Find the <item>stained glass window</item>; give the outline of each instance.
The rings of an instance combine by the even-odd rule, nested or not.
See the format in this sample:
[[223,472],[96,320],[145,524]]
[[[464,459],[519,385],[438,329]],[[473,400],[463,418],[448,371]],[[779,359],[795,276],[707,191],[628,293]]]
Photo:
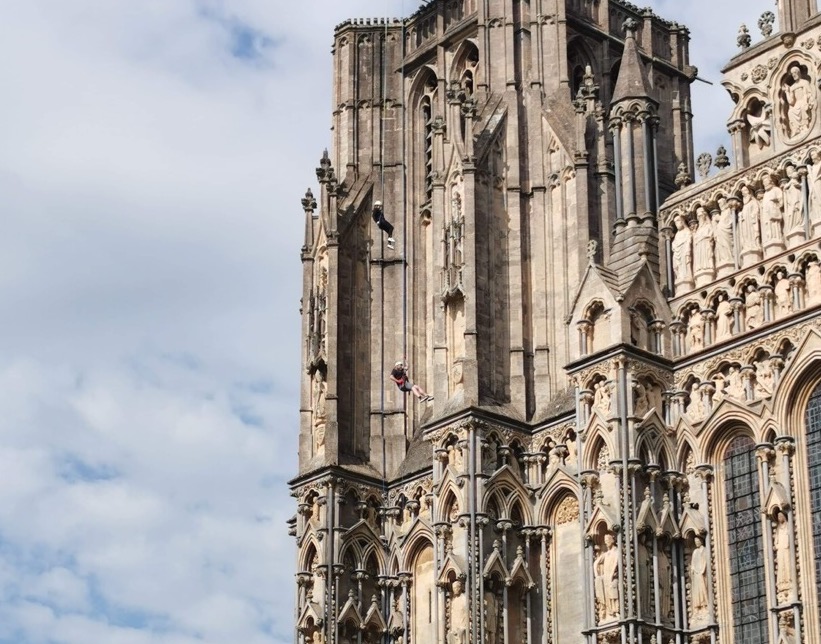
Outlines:
[[731,442],[724,456],[724,484],[727,509],[729,547],[734,639],[745,644],[763,644],[768,641],[767,626],[767,608],[761,520],[759,512],[760,502],[757,467],[754,441],[747,436],[737,436]]
[[809,469],[809,489],[810,493],[814,558],[816,586],[816,592],[819,599],[819,610],[821,614],[821,384],[819,384],[811,396],[805,417],[806,425],[806,440],[807,458]]

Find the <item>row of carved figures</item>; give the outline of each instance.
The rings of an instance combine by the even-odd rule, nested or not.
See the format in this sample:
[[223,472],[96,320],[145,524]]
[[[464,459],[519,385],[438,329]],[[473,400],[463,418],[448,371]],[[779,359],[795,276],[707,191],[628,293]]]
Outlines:
[[803,270],[790,274],[784,269],[775,270],[769,281],[758,285],[752,282],[744,284],[736,297],[721,291],[712,298],[712,303],[705,308],[689,307],[684,311],[680,319],[671,324],[673,351],[675,356],[692,353],[741,333],[759,328],[764,324],[783,318],[793,313],[821,303],[821,264],[815,258],[805,264]]
[[[759,354],[750,364],[731,363],[724,365],[711,376],[703,381],[695,376],[689,377],[681,389],[666,390],[650,378],[638,378],[633,384],[633,416],[643,420],[649,411],[655,409],[665,422],[672,425],[684,415],[692,422],[698,422],[704,419],[718,403],[727,398],[742,402],[748,402],[771,397],[780,379],[790,348],[785,347],[782,355]],[[586,423],[594,410],[604,419],[610,419],[616,411],[613,402],[613,383],[601,378],[588,389],[580,391],[582,423]]]
[[814,149],[810,152],[813,164],[799,167],[787,165],[781,178],[774,172],[763,173],[761,187],[751,181],[741,185],[738,194],[719,195],[715,204],[699,205],[692,214],[678,213],[673,216],[674,234],[668,238],[667,253],[673,272],[675,292],[680,294],[705,285],[715,280],[801,244],[821,234],[821,153]]

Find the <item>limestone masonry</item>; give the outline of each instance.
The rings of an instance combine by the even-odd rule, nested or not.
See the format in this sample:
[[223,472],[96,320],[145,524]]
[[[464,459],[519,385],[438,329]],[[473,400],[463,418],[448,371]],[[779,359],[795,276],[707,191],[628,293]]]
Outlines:
[[[821,22],[815,0],[765,2],[755,38],[743,24],[721,82],[733,98],[726,148],[695,156],[692,144],[690,86],[698,73],[689,61],[687,28],[619,0],[432,0],[408,18],[347,20],[334,31],[332,140],[317,169],[320,193],[304,197],[302,357],[298,476],[290,483],[298,512],[288,525],[297,545],[295,640],[298,644],[627,644],[820,644],[821,638]],[[401,391],[389,377],[397,362],[407,362],[412,380],[435,398],[428,402]],[[376,201],[383,203],[384,222],[372,218]]]

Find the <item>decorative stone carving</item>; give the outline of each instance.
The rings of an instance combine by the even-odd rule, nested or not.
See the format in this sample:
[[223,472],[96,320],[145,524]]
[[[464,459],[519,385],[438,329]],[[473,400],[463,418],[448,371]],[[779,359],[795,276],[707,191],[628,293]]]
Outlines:
[[734,327],[734,312],[726,294],[721,294],[717,303],[715,312],[716,318],[716,331],[715,340],[720,341],[725,339],[731,337]]
[[808,167],[808,174],[807,178],[809,191],[809,217],[811,225],[813,228],[812,236],[816,235],[815,227],[821,223],[821,151],[815,148],[810,150],[810,158],[812,162]]
[[709,174],[710,168],[712,164],[712,157],[708,152],[703,152],[697,157],[696,164],[696,168],[699,174],[700,178],[705,179]]
[[761,33],[765,38],[770,36],[772,34],[774,21],[775,21],[775,15],[770,11],[765,11],[760,17],[758,21],[758,26],[761,31]]
[[774,387],[774,376],[770,360],[764,359],[753,363],[755,370],[755,394],[757,398],[764,398],[768,397],[772,394]]
[[747,331],[760,327],[763,322],[763,318],[762,297],[755,285],[751,283],[747,285],[747,291],[745,297],[745,326]]
[[743,206],[739,215],[738,229],[741,265],[745,267],[758,262],[762,257],[761,235],[759,223],[760,217],[760,207],[749,186],[745,185],[741,189]]
[[751,43],[751,38],[748,27],[742,23],[738,30],[737,39],[737,43],[738,47],[742,49],[746,49],[750,47]]
[[609,384],[605,381],[599,381],[594,388],[594,397],[593,406],[604,418],[608,418],[611,413],[611,396]]
[[700,536],[696,536],[694,540],[694,546],[690,558],[690,598],[693,617],[696,618],[705,615],[708,610],[709,602],[707,572],[709,563],[706,549]]
[[746,118],[749,125],[749,138],[750,142],[756,144],[760,150],[770,145],[771,137],[771,130],[770,111],[767,106],[761,106],[759,109],[748,111]]
[[467,596],[463,591],[462,581],[458,578],[452,582],[452,591],[450,602],[450,619],[447,638],[448,644],[468,644],[469,640],[469,612],[467,600]]
[[774,293],[776,304],[776,317],[780,318],[790,314],[792,310],[792,303],[790,283],[786,275],[785,271],[781,270],[777,274],[777,278],[774,285]]
[[789,165],[786,170],[787,176],[782,180],[784,201],[784,235],[790,247],[797,245],[805,240],[803,197],[800,174],[794,165]]
[[693,182],[689,174],[686,164],[682,162],[679,165],[677,169],[677,173],[674,179],[675,185],[680,189],[689,184]]
[[807,264],[805,275],[805,280],[807,296],[807,305],[815,305],[821,303],[821,266],[818,261],[812,261]]
[[715,158],[714,163],[715,167],[721,170],[725,168],[730,166],[730,161],[727,152],[726,148],[721,144],[717,149]]
[[677,231],[672,241],[672,260],[675,283],[675,287],[677,291],[684,291],[692,289],[694,285],[692,267],[693,243],[692,234],[688,227],[686,222],[683,217],[679,215],[674,218],[674,223],[676,227]]
[[490,588],[486,588],[484,594],[484,613],[486,641],[487,644],[496,644],[498,639],[499,623],[499,604],[497,596]]
[[713,245],[714,241],[713,228],[709,215],[704,207],[698,207],[696,211],[697,226],[693,235],[693,270],[696,287],[712,282],[715,276]]
[[773,540],[773,546],[775,554],[776,572],[776,589],[779,603],[784,603],[790,599],[793,587],[793,580],[790,550],[790,538],[789,525],[786,514],[779,509],[776,513]]
[[699,390],[700,386],[698,382],[693,382],[690,391],[690,401],[686,409],[686,413],[691,422],[699,422],[704,419],[706,412],[701,393]]
[[815,94],[812,84],[808,78],[804,76],[804,71],[798,63],[794,63],[789,68],[787,73],[781,82],[779,96],[781,109],[780,122],[782,133],[786,139],[795,139],[809,132],[815,107]]
[[609,532],[604,535],[603,542],[603,549],[594,561],[595,597],[599,623],[618,619],[619,613],[619,589],[620,585],[619,568],[620,553],[613,534]]
[[765,173],[762,180],[764,192],[761,204],[761,238],[765,256],[771,256],[785,249],[783,233],[783,191],[774,184],[772,174]]
[[725,197],[719,197],[718,202],[718,210],[712,219],[713,229],[715,261],[717,276],[721,277],[732,272],[735,268],[734,234],[735,212],[730,201]]
[[579,508],[578,501],[571,496],[565,496],[556,511],[555,519],[556,525],[561,525],[569,523],[576,523],[579,519]]
[[687,329],[687,347],[690,352],[698,351],[704,348],[704,322],[697,310],[693,310],[690,314]]

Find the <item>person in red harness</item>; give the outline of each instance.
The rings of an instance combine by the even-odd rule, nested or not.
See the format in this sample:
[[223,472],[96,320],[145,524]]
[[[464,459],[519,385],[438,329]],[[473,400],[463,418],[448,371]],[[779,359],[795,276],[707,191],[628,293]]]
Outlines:
[[395,382],[400,391],[413,393],[422,402],[433,400],[434,396],[426,394],[422,388],[411,381],[408,372],[408,368],[404,361],[397,361],[390,375],[391,380]]

